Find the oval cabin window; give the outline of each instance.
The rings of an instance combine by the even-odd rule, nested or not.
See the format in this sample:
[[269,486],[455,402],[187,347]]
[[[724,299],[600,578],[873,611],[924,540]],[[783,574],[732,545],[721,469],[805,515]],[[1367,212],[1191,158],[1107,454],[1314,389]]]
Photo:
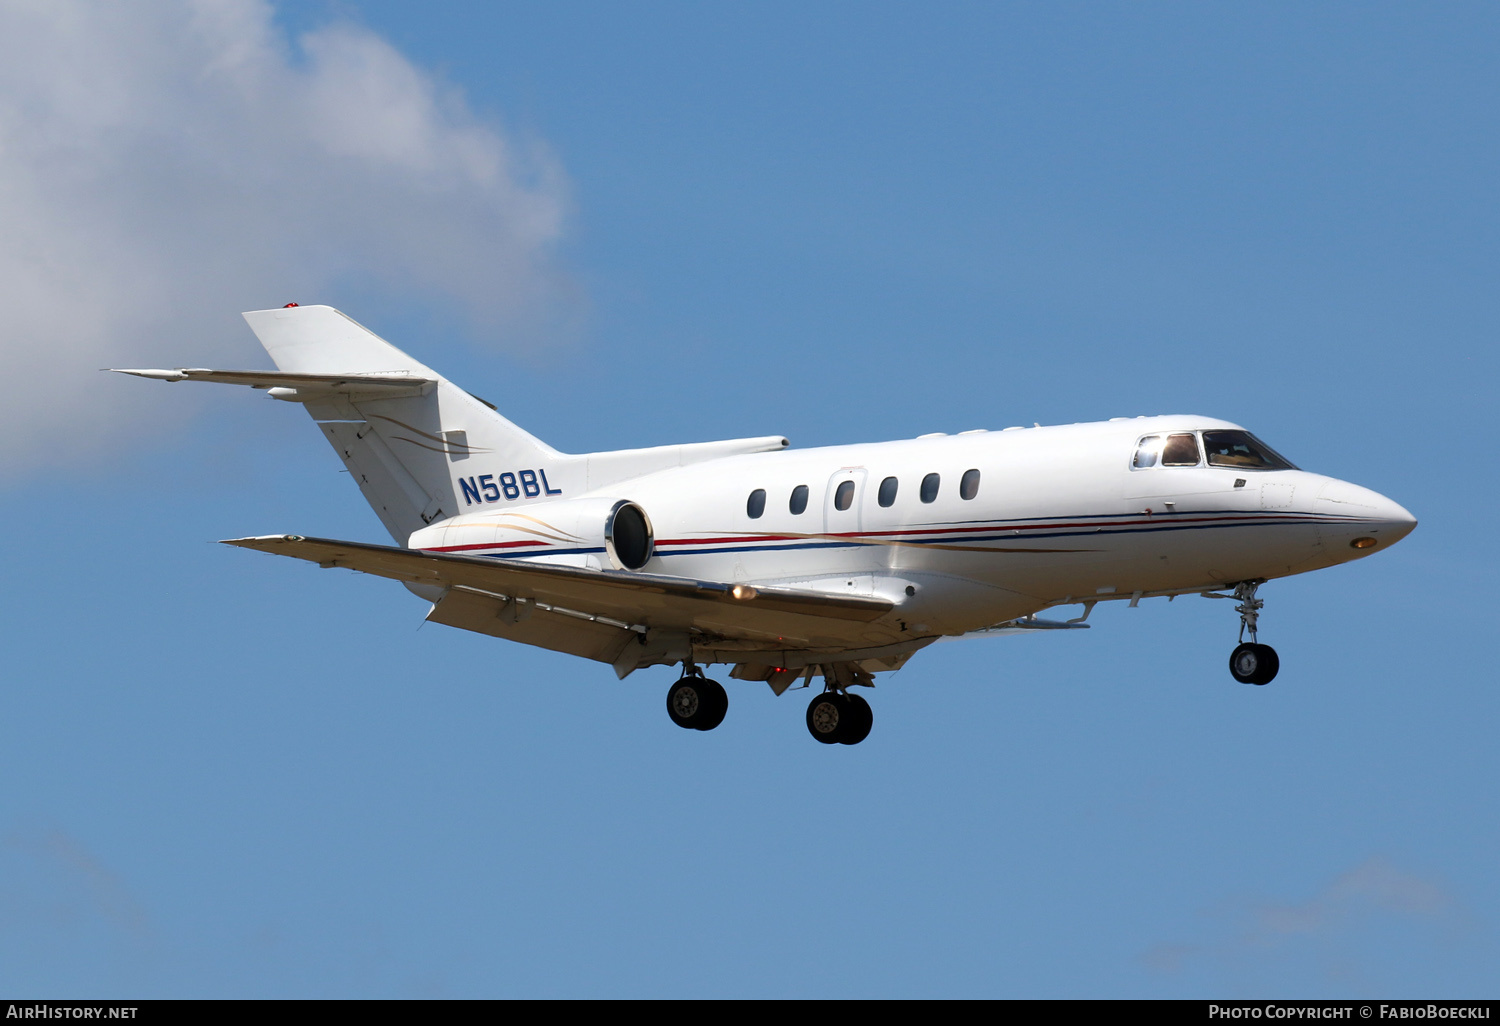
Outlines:
[[848,510],[852,504],[855,488],[854,481],[844,481],[838,485],[835,495],[835,508],[840,511]]
[[884,479],[881,483],[878,494],[878,502],[881,507],[891,507],[896,499],[898,488],[898,479],[892,476]]
[[757,489],[751,492],[747,502],[747,514],[752,519],[759,519],[764,513],[767,495],[765,489]]
[[920,489],[920,500],[924,503],[933,503],[938,496],[940,484],[940,475],[936,473],[930,473],[923,478]]
[[963,474],[960,486],[960,495],[963,500],[973,500],[977,495],[980,483],[980,471],[976,469],[970,469]]
[[792,491],[789,502],[789,512],[794,515],[799,515],[805,512],[808,503],[809,489],[807,485],[798,485]]

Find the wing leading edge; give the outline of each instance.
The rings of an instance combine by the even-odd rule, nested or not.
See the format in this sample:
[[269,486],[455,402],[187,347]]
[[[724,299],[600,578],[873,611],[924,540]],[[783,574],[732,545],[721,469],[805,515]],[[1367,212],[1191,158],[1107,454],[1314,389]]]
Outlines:
[[[756,661],[792,665],[788,652],[805,653],[796,663],[806,664],[815,652],[831,654],[870,647],[869,629],[894,608],[890,602],[875,598],[820,594],[811,592],[448,554],[363,543],[288,535],[227,539],[224,544],[303,559],[327,568],[338,567],[443,590],[428,616],[428,620],[611,663],[621,678],[640,666],[681,661],[699,651],[740,652]],[[933,639],[901,640],[893,627],[891,641],[916,647]]]

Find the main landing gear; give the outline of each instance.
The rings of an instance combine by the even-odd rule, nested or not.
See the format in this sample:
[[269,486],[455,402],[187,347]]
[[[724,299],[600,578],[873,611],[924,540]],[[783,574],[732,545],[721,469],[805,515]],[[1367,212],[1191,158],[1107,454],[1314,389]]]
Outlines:
[[834,690],[829,690],[813,698],[806,713],[807,726],[814,739],[825,744],[857,745],[867,737],[873,727],[873,713],[868,703],[860,696]]
[[[847,685],[871,682],[870,674],[840,665],[827,671],[825,691],[813,699],[807,710],[806,723],[813,738],[822,743],[853,745],[864,741],[873,727],[873,712],[863,697],[847,692]],[[704,731],[712,730],[721,724],[727,712],[728,698],[724,688],[717,682],[707,678],[695,664],[686,663],[682,677],[669,688],[666,704],[669,716],[679,727]]]
[[705,731],[712,730],[722,722],[727,712],[728,698],[724,688],[717,682],[706,678],[696,666],[688,663],[683,675],[669,690],[667,698],[667,711],[673,722],[683,728]]
[[[1257,624],[1259,611],[1265,603],[1254,596],[1261,580],[1237,583],[1233,596],[1241,601],[1235,608],[1241,618],[1240,643],[1233,651],[1229,660],[1231,673],[1238,682],[1258,685],[1268,684],[1277,675],[1279,668],[1279,659],[1274,649],[1267,645],[1257,643]],[[1247,643],[1243,639],[1248,629],[1251,641]]]

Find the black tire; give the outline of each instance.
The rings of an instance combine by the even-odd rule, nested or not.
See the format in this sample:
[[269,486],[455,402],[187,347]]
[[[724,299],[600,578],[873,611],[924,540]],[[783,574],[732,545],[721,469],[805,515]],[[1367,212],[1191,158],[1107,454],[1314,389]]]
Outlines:
[[825,744],[834,744],[840,742],[849,719],[847,713],[848,703],[844,696],[832,691],[828,691],[814,697],[808,706],[806,720],[809,731],[816,740]]
[[873,711],[867,702],[861,697],[851,693],[844,696],[846,704],[845,717],[840,733],[839,744],[852,745],[862,742],[869,734],[873,725]]
[[728,700],[726,692],[719,683],[700,676],[685,676],[674,683],[669,690],[667,698],[667,711],[673,722],[684,729],[711,730],[721,724],[727,712]]
[[704,731],[712,730],[721,724],[727,712],[728,704],[728,697],[724,688],[717,681],[703,679],[700,683],[703,689],[703,696],[707,706],[700,715],[701,722],[695,724],[697,730]]
[[702,720],[711,700],[704,685],[704,678],[690,676],[681,678],[672,685],[667,695],[667,711],[673,722],[685,729],[695,729]]
[[1279,659],[1274,649],[1267,645],[1255,643],[1243,643],[1236,647],[1230,657],[1230,669],[1233,676],[1238,682],[1256,685],[1265,685],[1275,678],[1279,670]]
[[1279,658],[1275,650],[1267,645],[1258,645],[1261,652],[1261,670],[1252,683],[1258,685],[1265,685],[1274,680],[1279,671]]

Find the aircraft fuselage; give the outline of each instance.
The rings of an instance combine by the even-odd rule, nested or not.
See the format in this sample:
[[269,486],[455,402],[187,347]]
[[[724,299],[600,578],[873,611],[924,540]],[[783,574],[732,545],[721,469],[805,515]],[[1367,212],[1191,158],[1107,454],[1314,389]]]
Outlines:
[[[1200,451],[1196,465],[1135,466],[1140,439],[1193,433],[1243,430],[1228,422],[1195,416],[1168,416],[741,455],[702,462],[610,484],[600,493],[634,502],[647,512],[654,530],[654,552],[640,572],[878,596],[895,602],[904,619],[941,634],[963,633],[1061,604],[1220,588],[1244,580],[1267,580],[1346,562],[1385,548],[1410,532],[1416,522],[1404,508],[1370,490],[1308,471],[1210,464]],[[605,548],[496,528],[518,509],[545,523],[549,504],[544,500],[460,515],[411,536],[411,547],[610,569]]]

